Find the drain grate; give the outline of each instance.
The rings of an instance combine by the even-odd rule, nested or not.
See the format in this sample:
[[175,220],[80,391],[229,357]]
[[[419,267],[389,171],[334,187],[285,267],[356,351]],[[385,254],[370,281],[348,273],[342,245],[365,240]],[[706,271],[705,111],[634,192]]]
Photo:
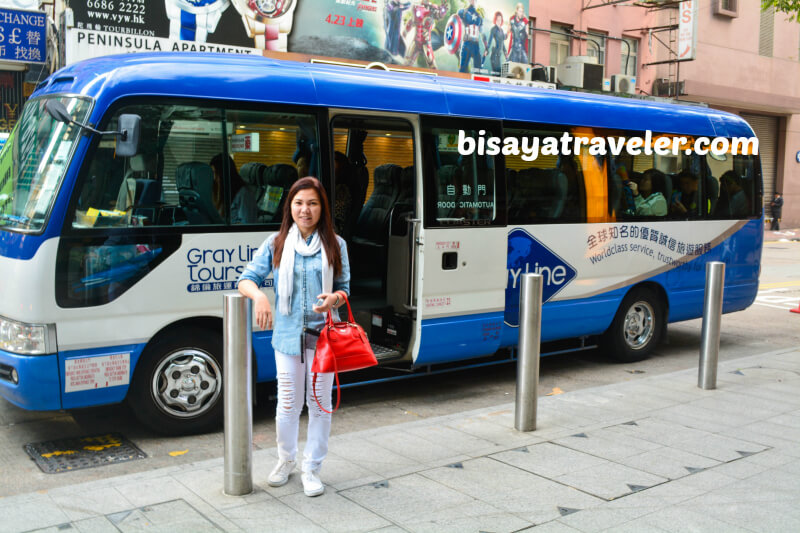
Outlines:
[[73,438],[26,444],[23,448],[36,463],[43,472],[51,474],[124,462],[146,458],[146,454],[131,442],[118,433],[101,435]]

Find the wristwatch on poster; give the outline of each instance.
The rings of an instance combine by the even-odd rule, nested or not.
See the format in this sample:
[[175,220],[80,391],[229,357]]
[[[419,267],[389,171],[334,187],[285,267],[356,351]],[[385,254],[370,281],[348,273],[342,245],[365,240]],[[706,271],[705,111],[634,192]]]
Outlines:
[[208,34],[214,32],[222,14],[229,5],[229,0],[165,0],[165,5],[167,16],[170,22],[170,38],[190,41],[205,42]]
[[297,0],[232,0],[234,6],[241,15],[249,38],[254,38],[255,48],[279,51],[287,51],[288,35],[292,28],[294,12],[297,4]]

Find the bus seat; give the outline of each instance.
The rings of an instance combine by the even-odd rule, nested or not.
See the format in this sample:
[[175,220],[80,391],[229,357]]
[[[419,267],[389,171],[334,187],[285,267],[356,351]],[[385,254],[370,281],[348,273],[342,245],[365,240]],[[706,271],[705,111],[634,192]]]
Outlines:
[[621,212],[625,210],[625,206],[623,206],[623,185],[621,177],[615,173],[612,176],[609,192],[610,209],[617,217]]
[[119,189],[116,205],[116,210],[125,211],[133,207],[137,202],[137,187],[136,178],[148,178],[149,169],[147,163],[147,155],[139,153],[133,156],[128,159],[129,168],[126,172]]
[[286,195],[294,182],[298,180],[298,173],[294,166],[287,164],[278,163],[266,168],[262,176],[261,187],[263,191],[259,198],[258,204],[259,214],[259,220],[263,222],[278,221],[282,218],[282,211]]
[[393,214],[390,212],[392,228],[390,228],[392,235],[404,234],[407,224],[406,215],[413,213],[415,202],[414,188],[415,174],[415,169],[413,165],[403,168],[400,174],[400,188],[398,196],[392,208]]
[[551,199],[547,213],[547,217],[551,219],[559,219],[563,214],[567,199],[568,188],[568,184],[566,175],[557,169],[552,169],[550,173],[548,186]]
[[212,191],[214,176],[212,168],[209,164],[197,162],[189,162],[178,165],[176,169],[176,183],[179,195],[180,204],[184,211],[189,224],[223,224],[222,217],[214,206],[212,199]]
[[160,181],[152,179],[136,179],[135,184],[136,190],[134,203],[132,207],[134,216],[143,217],[147,217],[151,223],[157,222],[157,213],[161,204],[162,184]]
[[374,169],[374,187],[372,193],[362,209],[358,219],[354,235],[354,241],[366,241],[374,244],[385,245],[388,239],[388,219],[391,208],[399,195],[400,175],[402,168],[395,164],[383,164]]

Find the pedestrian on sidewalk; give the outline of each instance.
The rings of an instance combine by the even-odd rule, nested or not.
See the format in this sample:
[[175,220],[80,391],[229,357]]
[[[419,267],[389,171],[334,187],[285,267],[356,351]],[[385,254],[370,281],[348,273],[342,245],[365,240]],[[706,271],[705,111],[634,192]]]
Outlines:
[[[315,391],[311,391],[313,381],[312,366],[318,334],[325,322],[325,313],[344,304],[349,291],[350,271],[345,241],[335,233],[330,207],[324,188],[315,177],[304,177],[292,185],[287,195],[280,231],[265,240],[239,278],[238,291],[253,301],[256,323],[262,329],[273,328],[272,345],[275,352],[278,386],[276,422],[278,461],[268,478],[269,485],[275,487],[286,484],[296,464],[300,415],[305,401],[309,414],[307,437],[302,466],[302,482],[306,496],[317,496],[325,491],[319,476],[321,465],[327,454],[332,415],[322,410],[314,399],[315,395],[325,409],[331,412],[331,391],[334,374],[317,374]],[[274,315],[266,294],[259,290],[269,273],[273,274],[277,311]]]
[[783,200],[781,193],[776,191],[774,194],[774,198],[770,204],[771,210],[772,219],[771,226],[771,230],[776,231],[780,231],[780,220],[782,213]]

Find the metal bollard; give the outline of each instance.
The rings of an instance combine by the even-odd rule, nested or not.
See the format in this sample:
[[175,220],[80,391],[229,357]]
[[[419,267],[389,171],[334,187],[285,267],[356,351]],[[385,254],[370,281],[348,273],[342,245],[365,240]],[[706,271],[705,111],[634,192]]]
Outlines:
[[700,355],[698,379],[698,387],[707,390],[716,389],[716,383],[720,338],[720,328],[723,300],[725,264],[721,262],[708,262],[706,270],[706,280],[702,326]]
[[519,334],[515,410],[515,429],[519,431],[532,431],[536,429],[538,394],[542,299],[543,287],[543,280],[540,274],[525,273],[522,277],[520,293],[519,318]]
[[223,325],[224,329],[224,485],[223,492],[228,495],[237,496],[249,494],[253,491],[252,472],[252,343],[251,339],[252,325],[252,305],[250,299],[237,293],[224,295]]

